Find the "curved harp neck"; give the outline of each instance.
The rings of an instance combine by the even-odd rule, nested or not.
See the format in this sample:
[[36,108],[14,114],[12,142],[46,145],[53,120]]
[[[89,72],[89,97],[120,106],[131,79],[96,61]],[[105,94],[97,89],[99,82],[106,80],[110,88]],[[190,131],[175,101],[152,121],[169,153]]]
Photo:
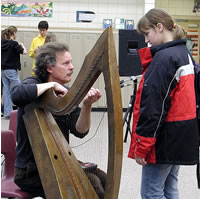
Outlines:
[[75,81],[67,94],[62,98],[57,97],[53,91],[53,89],[50,89],[41,96],[41,98],[39,106],[47,110],[53,114],[58,115],[60,115],[68,113],[73,107],[79,105],[82,100],[94,83],[101,73],[101,72],[105,73],[109,72],[109,53],[108,48],[109,50],[109,45],[113,43],[109,41],[114,39],[113,38],[112,29],[113,28],[109,27],[104,32],[98,40],[95,46],[94,47],[86,57],[84,61],[83,65]]

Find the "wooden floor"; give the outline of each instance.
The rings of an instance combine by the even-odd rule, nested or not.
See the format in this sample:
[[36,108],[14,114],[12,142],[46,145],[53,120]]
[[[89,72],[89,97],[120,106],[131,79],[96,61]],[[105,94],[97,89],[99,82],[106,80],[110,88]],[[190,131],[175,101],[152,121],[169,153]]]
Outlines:
[[[73,136],[70,136],[70,144],[72,149],[80,160],[96,162],[100,168],[106,170],[107,154],[107,115],[103,112],[92,112],[92,125],[89,134],[83,139],[78,139]],[[120,189],[119,194],[119,199],[140,199],[140,187],[141,171],[141,167],[133,160],[128,158],[127,156],[130,143],[130,135],[128,135],[127,142],[123,144],[123,163],[121,181]],[[200,189],[197,188],[196,175],[196,166],[182,166],[180,170],[179,179],[179,183],[180,199],[200,199]],[[2,119],[1,120],[1,129],[8,129],[8,124],[9,120]],[[125,132],[126,127],[125,125],[124,130]]]

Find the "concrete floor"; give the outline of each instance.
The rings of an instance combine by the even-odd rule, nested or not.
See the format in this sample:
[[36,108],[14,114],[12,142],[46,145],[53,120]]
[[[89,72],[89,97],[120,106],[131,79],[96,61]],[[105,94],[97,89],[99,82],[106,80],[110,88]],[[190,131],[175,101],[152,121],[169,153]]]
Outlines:
[[[70,139],[70,143],[72,150],[76,153],[77,157],[84,161],[92,161],[97,163],[100,168],[105,169],[106,165],[107,156],[105,154],[104,150],[106,151],[108,147],[101,143],[107,143],[107,129],[104,127],[107,126],[107,116],[102,113],[93,112],[92,115],[92,124],[90,132],[86,138],[80,140],[71,136]],[[121,181],[120,189],[119,194],[119,199],[140,199],[140,187],[141,171],[141,167],[135,161],[128,158],[127,156],[130,143],[130,135],[129,135],[126,143],[123,143],[123,163]],[[200,199],[200,189],[197,188],[196,175],[196,166],[181,166],[179,177],[179,183],[180,199]],[[9,120],[2,119],[1,120],[1,129],[8,129]],[[96,131],[97,126],[102,118],[100,128]],[[96,153],[96,148],[102,152],[100,153]],[[104,137],[102,141],[99,141],[100,137]],[[84,146],[79,146],[85,142]],[[90,137],[92,140],[88,141]],[[98,155],[102,153],[104,155]]]

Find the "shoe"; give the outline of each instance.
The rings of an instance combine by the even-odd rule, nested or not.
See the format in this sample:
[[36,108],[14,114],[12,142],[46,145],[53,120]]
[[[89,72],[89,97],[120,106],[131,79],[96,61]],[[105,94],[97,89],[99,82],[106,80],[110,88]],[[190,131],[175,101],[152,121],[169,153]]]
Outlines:
[[10,118],[10,116],[5,116],[4,119],[9,120]]

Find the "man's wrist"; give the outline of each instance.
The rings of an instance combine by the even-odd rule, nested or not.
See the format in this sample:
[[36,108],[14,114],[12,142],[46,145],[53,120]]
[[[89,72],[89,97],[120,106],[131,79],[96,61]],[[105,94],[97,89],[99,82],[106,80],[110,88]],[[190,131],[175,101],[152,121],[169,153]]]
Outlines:
[[88,110],[91,110],[92,105],[91,104],[87,102],[83,102],[83,104],[82,108],[84,108]]

